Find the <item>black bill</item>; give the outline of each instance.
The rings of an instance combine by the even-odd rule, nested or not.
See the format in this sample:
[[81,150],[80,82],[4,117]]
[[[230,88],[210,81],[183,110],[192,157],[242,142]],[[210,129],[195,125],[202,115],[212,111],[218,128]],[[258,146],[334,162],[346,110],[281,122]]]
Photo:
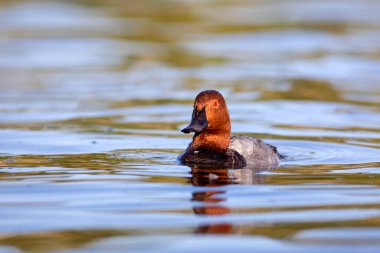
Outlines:
[[187,134],[191,132],[199,133],[205,129],[208,125],[208,123],[206,115],[205,106],[201,109],[203,110],[198,111],[197,108],[194,108],[194,111],[193,111],[191,123],[185,128],[180,131]]

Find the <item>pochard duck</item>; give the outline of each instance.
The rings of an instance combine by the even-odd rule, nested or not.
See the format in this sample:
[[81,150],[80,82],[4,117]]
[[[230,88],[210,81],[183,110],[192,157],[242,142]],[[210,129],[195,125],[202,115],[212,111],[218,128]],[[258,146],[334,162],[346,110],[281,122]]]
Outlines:
[[198,94],[195,99],[191,122],[188,126],[180,131],[187,134],[191,132],[195,133],[192,141],[183,154],[179,156],[179,160],[184,164],[192,166],[197,165],[208,167],[221,166],[229,168],[241,168],[247,166],[257,168],[273,168],[278,166],[280,160],[280,156],[276,147],[265,143],[260,139],[248,136],[235,136],[231,137],[231,125],[229,113],[226,103],[222,95],[217,90],[205,90]]

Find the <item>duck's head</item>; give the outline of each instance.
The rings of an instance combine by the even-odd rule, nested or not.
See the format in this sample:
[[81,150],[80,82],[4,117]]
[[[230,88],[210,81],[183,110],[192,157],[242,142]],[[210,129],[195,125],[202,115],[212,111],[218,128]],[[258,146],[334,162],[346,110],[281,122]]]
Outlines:
[[191,122],[188,126],[181,130],[184,133],[194,132],[195,133],[192,145],[195,148],[202,148],[220,150],[225,150],[228,148],[230,141],[230,137],[231,127],[229,113],[224,98],[218,91],[212,90],[206,90],[199,93],[195,99]]

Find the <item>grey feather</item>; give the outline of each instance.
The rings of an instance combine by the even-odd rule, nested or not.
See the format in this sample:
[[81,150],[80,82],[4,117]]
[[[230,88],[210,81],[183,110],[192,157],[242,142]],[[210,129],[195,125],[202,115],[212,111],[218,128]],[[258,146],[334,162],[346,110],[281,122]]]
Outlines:
[[231,141],[229,148],[234,150],[244,157],[248,166],[255,167],[266,167],[264,168],[277,167],[280,160],[280,156],[277,151],[276,147],[269,145],[265,143],[260,139],[248,136],[232,136]]

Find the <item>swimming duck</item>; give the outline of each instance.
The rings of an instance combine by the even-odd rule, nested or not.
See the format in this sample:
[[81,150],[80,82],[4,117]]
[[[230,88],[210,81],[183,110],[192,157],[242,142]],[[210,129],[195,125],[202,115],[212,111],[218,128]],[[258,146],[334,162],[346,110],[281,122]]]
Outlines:
[[191,132],[195,133],[192,141],[183,154],[179,156],[179,160],[184,164],[189,165],[200,165],[208,167],[221,166],[232,168],[241,168],[247,166],[257,168],[273,168],[278,166],[280,160],[280,156],[275,147],[265,143],[260,139],[247,136],[233,136],[231,139],[231,126],[229,114],[226,103],[222,95],[217,90],[205,90],[197,95],[194,102],[194,107],[190,124],[180,131],[187,134]]

